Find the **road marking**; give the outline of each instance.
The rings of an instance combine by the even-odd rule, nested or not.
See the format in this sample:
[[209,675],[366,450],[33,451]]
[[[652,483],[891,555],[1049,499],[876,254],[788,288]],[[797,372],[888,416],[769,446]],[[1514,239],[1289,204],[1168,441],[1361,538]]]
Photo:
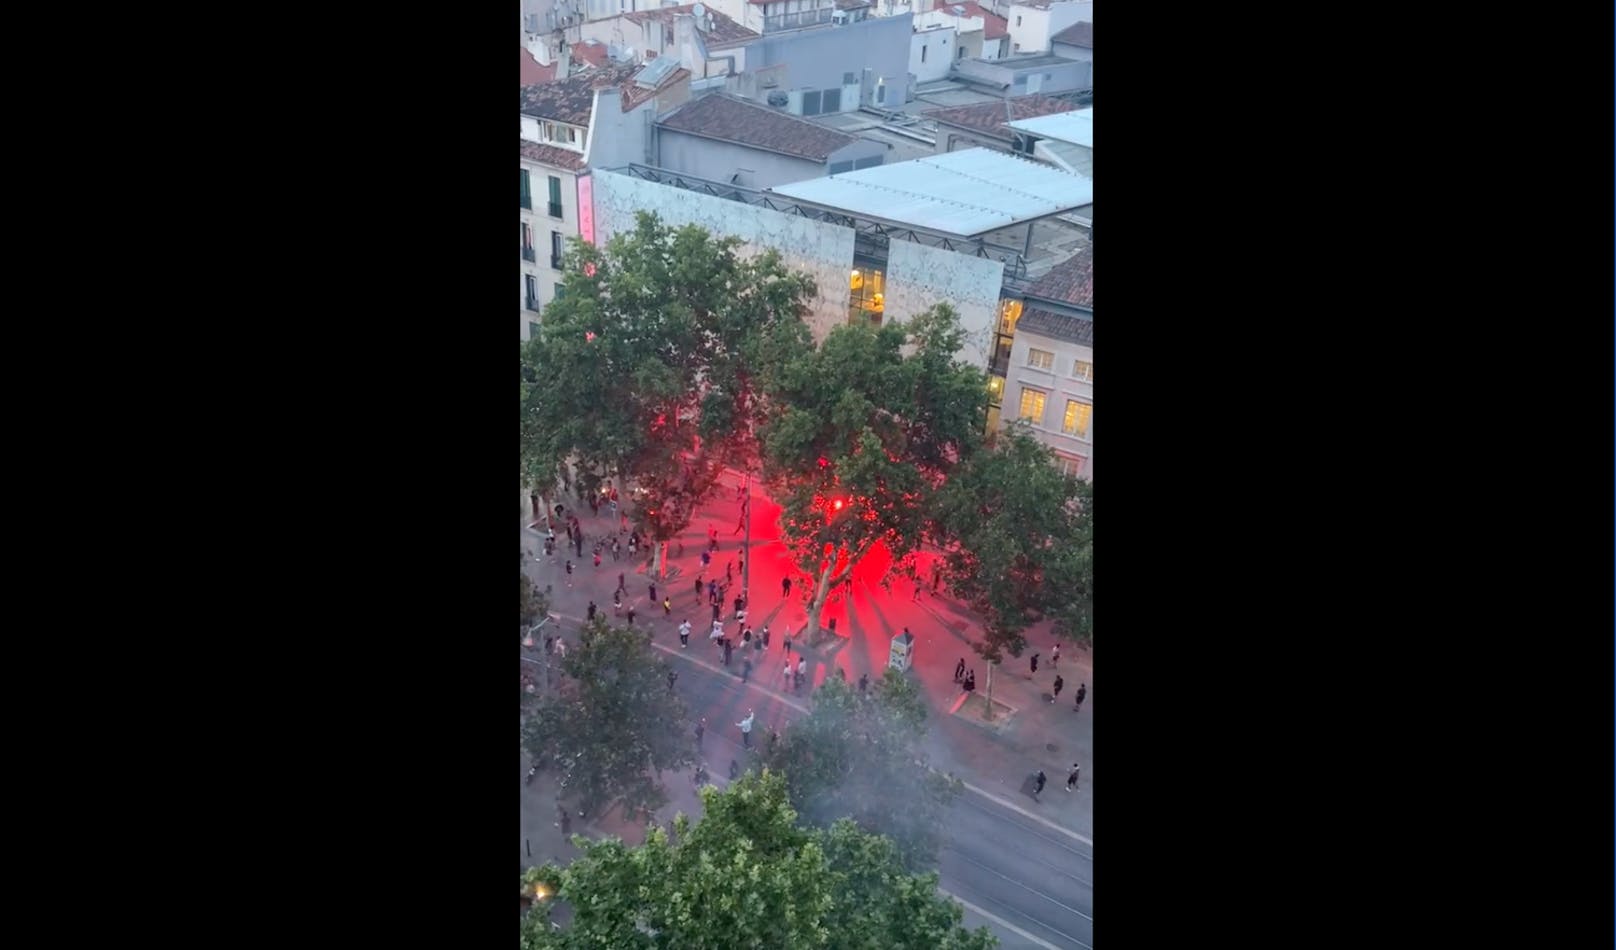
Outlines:
[[954,900],[971,911],[1048,950],[1060,950],[1062,949],[1044,940],[1013,924],[1001,917],[939,886],[938,892]]
[[[1076,914],[1093,924],[1092,916],[1065,904],[1058,900],[1031,887],[1024,883],[1005,874],[982,862],[977,861],[965,855],[956,848],[949,848],[957,857],[986,871],[1017,887],[1021,888],[1038,897],[1070,913]],[[1042,924],[1052,930],[1056,929],[1046,924]]]
[[1026,809],[1011,801],[972,784],[961,781],[965,788],[1002,806],[1040,823],[1056,831],[1092,847],[1094,842],[1089,838],[1070,830]]
[[[1022,807],[1011,801],[968,782],[961,781],[966,789],[1048,827],[1053,830],[1092,847],[1092,839],[1072,831]],[[715,672],[734,675],[721,665],[700,660],[690,654],[689,649],[668,646],[652,640],[651,647],[667,654],[681,657],[687,661]],[[784,694],[769,688],[756,681],[749,680],[743,685],[757,690],[803,713],[810,713],[809,707]],[[556,614],[561,618],[582,624],[582,618],[570,615]],[[765,665],[761,663],[754,665],[754,673]]]

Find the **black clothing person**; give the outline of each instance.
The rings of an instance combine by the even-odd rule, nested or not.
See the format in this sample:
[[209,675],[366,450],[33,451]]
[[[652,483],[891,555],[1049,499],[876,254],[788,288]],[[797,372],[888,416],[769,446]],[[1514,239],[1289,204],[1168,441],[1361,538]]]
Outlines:
[[788,577],[783,577],[781,581],[782,594],[782,598],[788,597],[790,593],[791,583],[791,579]]
[[1032,673],[1036,674],[1038,666],[1038,662],[1040,654],[1034,653],[1031,657],[1030,664]]
[[1062,677],[1057,674],[1053,684],[1053,693],[1050,701],[1051,703],[1055,702],[1064,685]]
[[962,682],[966,669],[966,663],[963,657],[958,660],[954,671],[953,680],[957,683]]
[[587,619],[592,622],[595,618],[597,610],[597,605],[592,600],[588,603],[587,612]]
[[1035,781],[1034,794],[1035,800],[1045,786],[1046,782],[1046,777],[1044,771],[1040,770],[1036,773]]
[[1079,711],[1086,696],[1086,684],[1080,684],[1079,690],[1074,694],[1074,711]]

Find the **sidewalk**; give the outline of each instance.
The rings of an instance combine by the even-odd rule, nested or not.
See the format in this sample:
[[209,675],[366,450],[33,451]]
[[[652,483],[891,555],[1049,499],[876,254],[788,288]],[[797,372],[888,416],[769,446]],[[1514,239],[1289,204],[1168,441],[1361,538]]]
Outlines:
[[[932,707],[923,748],[935,767],[955,773],[967,783],[1092,839],[1092,724],[1095,689],[1091,654],[1065,642],[1058,668],[1050,667],[1052,640],[1047,622],[1028,631],[1029,646],[1021,658],[1007,658],[994,675],[994,699],[1015,709],[1002,723],[989,726],[951,712],[963,693],[953,681],[953,667],[961,656],[977,674],[977,696],[986,696],[987,664],[969,648],[981,625],[948,596],[925,593],[913,601],[914,587],[905,579],[894,579],[889,594],[877,582],[891,560],[880,549],[866,557],[855,573],[851,603],[839,589],[827,602],[820,621],[826,628],[834,617],[839,640],[813,649],[794,641],[793,655],[807,658],[810,683],[790,700],[807,706],[812,688],[841,669],[853,684],[865,672],[875,681],[886,668],[890,641],[907,626],[916,638],[911,671]],[[541,588],[552,585],[552,613],[582,619],[590,599],[609,617],[619,572],[624,574],[628,592],[624,605],[637,607],[636,626],[650,626],[654,643],[677,650],[677,624],[688,618],[692,626],[689,654],[704,661],[714,659],[706,637],[712,626],[706,595],[694,592],[694,578],[723,580],[725,564],[735,564],[731,597],[741,589],[738,479],[726,473],[713,497],[698,509],[689,528],[669,546],[669,575],[678,568],[678,578],[658,585],[657,597],[671,596],[672,616],[664,619],[660,605],[650,604],[646,566],[650,551],[614,563],[607,552],[598,570],[592,566],[591,548],[596,538],[611,536],[612,518],[608,513],[579,515],[585,538],[583,559],[560,547],[566,535],[559,530],[557,553],[550,559],[542,554],[542,530],[529,529],[530,513],[524,506],[523,545],[529,554],[528,571]],[[806,621],[806,599],[811,579],[796,570],[775,525],[780,510],[754,483],[752,493],[750,604],[748,621],[755,631],[771,629],[771,648],[754,658],[753,680],[779,692],[784,658],[782,636],[788,626],[797,642]],[[720,546],[704,575],[699,560],[710,527],[717,529]],[[688,815],[700,807],[686,777],[666,776],[669,793],[689,792]],[[1038,802],[1030,797],[1030,776],[1042,768],[1048,783]],[[722,611],[726,632],[737,641],[735,664],[741,657],[731,603]],[[1063,791],[1073,761],[1082,766],[1078,793]],[[1074,714],[1071,699],[1082,682],[1090,690],[1080,712]],[[1057,702],[1047,702],[1057,671],[1066,682]],[[726,763],[708,759],[715,783],[722,785]],[[559,630],[575,642],[578,624],[564,619]],[[563,564],[570,555],[574,561],[573,587],[567,587]],[[1033,651],[1041,654],[1038,674],[1030,674],[1028,661]],[[922,552],[919,574],[926,577],[933,553]],[[792,577],[791,597],[782,598],[780,581]],[[719,737],[710,729],[708,744]]]

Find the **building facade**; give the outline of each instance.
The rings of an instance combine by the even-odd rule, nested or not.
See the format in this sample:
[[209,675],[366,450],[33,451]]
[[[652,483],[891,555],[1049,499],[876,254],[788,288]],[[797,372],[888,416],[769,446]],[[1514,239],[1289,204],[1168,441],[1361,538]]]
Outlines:
[[1049,51],[1055,34],[1080,21],[1093,22],[1093,0],[1033,0],[1033,2],[1011,3],[1007,15],[1011,53],[1036,53]]
[[782,110],[725,94],[715,93],[696,98],[658,120],[656,134],[656,167],[708,179],[758,189],[883,164],[888,145],[857,137],[793,116]]
[[915,26],[911,39],[909,70],[911,76],[916,83],[925,83],[947,78],[956,57],[962,54],[963,50],[959,43],[955,27],[939,25],[925,27]]
[[818,27],[768,32],[746,47],[746,74],[725,88],[729,92],[803,116],[853,112],[866,105],[899,111],[907,100],[910,46],[913,16],[905,13],[891,17],[876,17]]
[[1069,474],[1093,480],[1094,394],[1092,240],[1082,250],[1052,270],[1027,290],[1023,299],[1006,301],[1001,308],[999,351],[990,370],[990,389],[995,401],[989,424],[1001,428],[1014,420],[1026,420],[1035,436],[1055,452],[1059,465]]
[[981,59],[994,60],[1006,55],[1008,39],[1005,19],[973,1],[950,3],[945,0],[933,0],[933,7],[915,15],[916,30],[937,26],[953,26],[958,34],[958,44],[954,54],[954,60]]

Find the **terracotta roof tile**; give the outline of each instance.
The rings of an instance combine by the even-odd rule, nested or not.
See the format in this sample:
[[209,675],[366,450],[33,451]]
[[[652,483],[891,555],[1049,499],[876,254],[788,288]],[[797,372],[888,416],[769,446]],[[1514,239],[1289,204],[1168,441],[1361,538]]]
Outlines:
[[1017,334],[1026,332],[1065,342],[1093,347],[1093,319],[1064,315],[1040,309],[1028,309],[1016,323]]
[[521,87],[521,114],[554,120],[587,127],[592,114],[595,88],[599,85],[611,85],[626,79],[631,75],[635,66],[607,66],[597,70],[593,69],[548,83]]
[[1008,35],[1008,24],[1006,18],[998,15],[982,7],[974,0],[956,0],[952,3],[947,0],[936,0],[933,9],[951,11],[956,7],[962,8],[964,17],[982,17],[984,21],[984,39],[1000,39]]
[[[707,5],[711,28],[702,32],[708,49],[723,48],[759,38],[760,34],[739,24],[731,18]],[[673,27],[675,14],[689,14],[694,4],[683,5],[623,14],[624,18],[636,23],[659,22],[669,27]]]
[[1074,105],[1066,100],[1034,94],[961,106],[925,110],[921,114],[936,121],[995,135],[1008,141],[1012,138],[1012,132],[1005,124],[1012,121],[1074,110]]
[[521,157],[527,160],[550,166],[579,172],[585,168],[585,157],[579,153],[553,146],[539,144],[520,139]]
[[1051,37],[1052,43],[1059,43],[1093,50],[1093,22],[1078,22],[1057,33]]
[[1054,267],[1025,291],[1027,296],[1063,303],[1093,310],[1093,245],[1092,240],[1072,256]]
[[555,69],[554,65],[542,66],[536,61],[528,50],[521,48],[520,84],[524,86],[548,82],[554,79]]
[[673,112],[659,123],[664,128],[785,154],[813,161],[825,161],[831,153],[857,141],[855,137],[746,100],[720,93],[713,93],[691,101]]
[[608,64],[609,59],[607,46],[595,40],[573,43],[571,47],[574,62],[585,63],[594,68],[599,68]]
[[627,112],[651,99],[660,91],[688,78],[691,74],[691,70],[681,67],[672,71],[655,89],[646,89],[637,84],[632,75],[620,84],[622,112]]

